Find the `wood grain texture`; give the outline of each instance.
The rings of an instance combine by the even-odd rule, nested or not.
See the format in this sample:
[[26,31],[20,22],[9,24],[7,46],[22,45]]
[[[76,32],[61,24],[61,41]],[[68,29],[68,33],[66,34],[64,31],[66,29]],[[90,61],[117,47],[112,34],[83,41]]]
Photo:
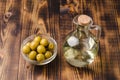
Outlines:
[[[118,0],[71,0],[72,2],[76,1],[79,3],[76,5],[78,9],[77,11],[75,7],[75,13],[72,12],[74,12],[74,8],[69,10],[71,11],[70,12],[66,11],[65,13],[61,13],[60,11],[61,5],[63,6],[67,4],[69,0],[0,0],[0,80],[120,80],[120,42],[120,5],[120,1]],[[72,24],[72,20],[75,15],[77,15],[78,14],[86,14],[92,17],[94,22],[94,24],[99,24],[102,28],[102,34],[100,40],[100,49],[98,55],[93,63],[83,68],[77,68],[70,65],[66,62],[64,57],[63,56],[63,52],[62,47],[64,40],[68,33],[69,33],[74,30],[75,30],[75,28]],[[38,34],[39,33],[46,33],[53,37],[57,42],[58,44],[58,54],[54,61],[44,66],[35,66],[28,63],[24,60],[20,54],[20,47],[23,40],[30,35],[34,34]],[[11,14],[10,16],[7,14]]]

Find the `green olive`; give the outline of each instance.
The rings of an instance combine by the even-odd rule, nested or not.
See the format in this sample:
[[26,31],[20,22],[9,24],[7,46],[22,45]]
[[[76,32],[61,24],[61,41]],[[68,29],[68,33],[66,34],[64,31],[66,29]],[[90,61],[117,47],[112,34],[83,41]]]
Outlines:
[[28,56],[30,58],[28,59],[35,60],[36,58],[37,52],[35,51],[31,51]]
[[43,45],[39,45],[37,48],[37,52],[40,53],[45,53],[46,51],[46,49]]
[[49,44],[48,40],[44,38],[40,41],[40,43],[41,45],[46,46]]
[[36,36],[34,39],[35,42],[40,42],[41,41],[41,37],[40,36]]
[[32,41],[30,45],[30,47],[32,50],[36,50],[36,49],[39,44],[38,42]]
[[30,47],[30,42],[26,42],[28,43],[26,45]]
[[45,56],[46,59],[50,58],[52,56],[52,52],[48,51],[46,51]]
[[30,47],[26,45],[25,46],[24,45],[22,49],[23,53],[28,54],[30,51]]
[[49,43],[48,48],[49,50],[53,50],[54,48],[54,44],[53,43]]
[[41,61],[45,60],[45,56],[44,55],[40,53],[41,54],[37,54],[36,59],[36,60],[40,62]]

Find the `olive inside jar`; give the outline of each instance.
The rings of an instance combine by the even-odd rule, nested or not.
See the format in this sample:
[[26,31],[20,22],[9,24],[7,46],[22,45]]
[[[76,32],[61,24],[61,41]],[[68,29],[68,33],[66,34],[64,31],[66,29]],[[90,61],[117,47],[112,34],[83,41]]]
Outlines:
[[64,56],[67,62],[72,65],[78,67],[83,67],[93,62],[96,55],[97,55],[99,47],[99,39],[101,32],[101,27],[100,27],[97,25],[93,25],[93,23],[92,18],[86,15],[79,15],[75,17],[74,16],[73,23],[73,24],[76,28],[76,30],[72,31],[74,32],[69,33],[65,40],[63,47],[64,52]]

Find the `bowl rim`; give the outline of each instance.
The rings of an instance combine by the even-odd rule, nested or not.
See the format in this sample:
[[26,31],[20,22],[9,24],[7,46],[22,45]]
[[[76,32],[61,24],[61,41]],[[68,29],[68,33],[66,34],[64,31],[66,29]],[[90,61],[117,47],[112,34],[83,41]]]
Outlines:
[[[20,51],[24,59],[28,62],[35,65],[44,65],[49,63],[54,60],[57,55],[57,41],[56,43],[55,39],[53,39],[50,35],[46,34],[33,34],[24,39],[22,43],[21,44],[21,50]],[[46,37],[50,39],[54,44],[55,48],[54,46],[54,51],[52,52],[54,52],[52,56],[49,58],[40,62],[34,60],[30,60],[27,56],[27,54],[24,54],[22,51],[23,46],[29,41],[30,41],[36,36],[44,36],[45,39]]]

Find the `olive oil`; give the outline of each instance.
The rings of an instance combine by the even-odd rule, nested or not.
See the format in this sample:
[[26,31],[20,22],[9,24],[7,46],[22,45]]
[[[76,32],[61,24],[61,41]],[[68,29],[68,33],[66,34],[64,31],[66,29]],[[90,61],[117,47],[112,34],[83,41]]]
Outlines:
[[64,51],[64,55],[67,61],[71,64],[77,67],[77,66],[81,67],[91,63],[95,60],[94,59],[98,52],[98,43],[93,39],[95,38],[89,37],[87,38],[82,40],[78,40],[81,42],[79,44],[73,47],[69,46],[68,42],[67,41],[69,38],[65,40],[64,47],[63,45]]
[[[98,52],[99,44],[99,40],[100,39],[96,38],[100,36],[97,36],[93,33],[91,32],[93,29],[90,29],[92,25],[91,26],[92,20],[93,19],[89,18],[90,20],[90,22],[87,22],[90,24],[84,25],[78,24],[77,20],[74,20],[73,20],[76,27],[76,30],[72,32],[69,34],[68,35],[65,40],[63,47],[64,52],[64,56],[67,62],[74,66],[79,67],[83,67],[93,62]],[[99,30],[99,33],[96,34],[100,35],[100,31],[101,33],[100,28],[97,29],[98,30]],[[95,27],[96,28],[99,26],[95,26]],[[76,19],[76,17],[74,18]],[[88,19],[87,21],[89,21]],[[94,29],[95,31],[96,29]]]

